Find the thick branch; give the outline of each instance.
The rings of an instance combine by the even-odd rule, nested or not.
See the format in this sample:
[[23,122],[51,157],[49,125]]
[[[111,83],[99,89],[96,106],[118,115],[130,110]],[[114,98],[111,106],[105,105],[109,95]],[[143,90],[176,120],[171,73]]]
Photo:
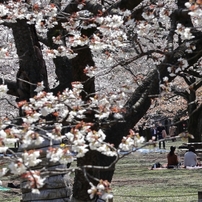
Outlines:
[[[200,33],[200,32],[195,29],[192,22],[191,18],[189,14],[190,10],[183,7],[185,2],[181,3],[183,4],[179,4],[180,7],[178,9],[174,10],[170,16],[171,24],[171,26],[169,34],[167,38],[168,50],[171,51],[172,51],[173,45],[173,37],[175,33],[176,28],[178,23],[182,24],[183,26],[191,28],[191,31],[193,35],[197,38]],[[178,43],[181,44],[181,39],[179,36],[179,40]]]
[[[201,51],[198,51],[202,49],[202,39],[193,40],[194,45],[196,45],[196,50],[192,53],[187,55],[186,51],[185,44],[183,44],[176,49],[171,55],[167,55],[162,63],[155,68],[147,77],[143,82],[141,86],[136,89],[131,97],[128,101],[125,106],[126,110],[125,118],[125,122],[121,123],[117,123],[105,131],[107,135],[106,142],[113,143],[116,147],[120,144],[122,137],[128,135],[129,129],[134,127],[134,126],[146,113],[149,108],[151,103],[149,95],[155,94],[159,94],[159,84],[165,76],[169,77],[169,73],[166,68],[171,65],[175,65],[178,64],[178,59],[182,57],[186,57],[187,61],[188,61],[189,65],[193,65],[202,55]],[[170,77],[171,82],[175,77]]]
[[[110,12],[114,9],[119,9],[117,8],[124,9],[133,10],[134,8],[140,4],[143,0],[120,0],[114,4],[109,8],[106,10],[105,14],[112,13]],[[103,10],[103,6],[100,4],[96,4],[89,0],[86,0],[84,5],[82,9],[83,10],[87,10],[95,14],[100,14]],[[78,12],[76,11],[80,10],[78,8],[78,1],[73,0],[63,11],[63,12],[71,14],[70,13]]]
[[189,101],[188,96],[189,98],[189,93],[186,91],[179,91],[176,89],[172,92],[176,95],[178,95],[182,97],[188,102]]
[[[86,1],[85,2],[85,3],[82,9],[83,10],[87,10],[95,14],[99,14],[100,11],[102,11],[102,5],[93,3],[92,1],[88,0]],[[65,9],[64,8],[63,12],[71,14],[72,13],[79,11],[78,6],[78,1],[72,0],[74,1],[71,1],[69,5],[67,5]]]
[[112,9],[116,9],[120,8],[121,9],[125,9],[132,10],[142,2],[144,0],[121,0],[117,2],[110,7],[107,11],[107,13],[110,13]]

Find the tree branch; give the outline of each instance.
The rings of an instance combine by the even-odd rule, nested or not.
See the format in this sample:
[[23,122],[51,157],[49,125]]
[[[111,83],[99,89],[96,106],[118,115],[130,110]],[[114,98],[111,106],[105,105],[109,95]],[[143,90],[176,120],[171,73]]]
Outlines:
[[14,96],[19,97],[19,95],[17,89],[17,82],[16,82],[9,80],[0,78],[0,86],[2,84],[7,85],[8,90],[7,94]]
[[[85,2],[85,3],[82,9],[83,10],[87,10],[93,13],[94,14],[99,14],[102,10],[103,6],[102,8],[102,5],[93,3],[92,1],[88,0],[86,1]],[[70,2],[71,3],[67,5],[63,11],[63,12],[71,14],[72,13],[79,11],[81,9],[78,9],[78,1],[74,0]]]
[[176,89],[172,92],[176,95],[178,95],[182,97],[188,102],[189,98],[188,100],[189,94],[187,91],[179,91]]
[[[121,0],[115,3],[111,6],[105,11],[105,15],[106,15],[112,12],[113,9],[119,9],[117,8],[124,9],[133,10],[134,8],[140,4],[143,0]],[[96,4],[89,0],[86,0],[84,5],[83,6],[82,10],[87,10],[91,12],[96,15],[101,13],[103,10],[103,6],[100,4]],[[63,11],[64,13],[68,13],[70,14],[79,11],[78,6],[78,1],[74,0],[70,2],[70,4],[66,6],[66,7]]]
[[108,9],[107,8],[107,12],[105,13],[109,13],[114,9],[119,9],[117,8],[124,9],[133,10],[134,8],[140,4],[143,0],[120,0],[114,4]]

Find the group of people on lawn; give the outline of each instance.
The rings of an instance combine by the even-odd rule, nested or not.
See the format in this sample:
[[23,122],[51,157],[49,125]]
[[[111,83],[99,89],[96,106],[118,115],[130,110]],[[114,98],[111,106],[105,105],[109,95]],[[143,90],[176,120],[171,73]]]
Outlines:
[[167,155],[167,164],[163,166],[158,162],[154,164],[151,168],[152,170],[158,168],[166,168],[170,169],[182,167],[185,168],[192,168],[197,167],[195,168],[200,168],[201,166],[200,162],[198,162],[196,152],[195,154],[195,149],[192,145],[189,149],[184,155],[184,164],[182,165],[178,157],[175,152],[176,148],[177,147],[172,146],[170,147],[170,151]]
[[[200,166],[200,164],[197,160],[197,156],[195,152],[195,148],[192,146],[191,146],[188,151],[184,154],[184,166],[185,168],[190,167]],[[177,155],[176,156],[175,151],[176,147],[171,146],[170,148],[170,152],[167,155],[167,168],[174,168],[180,166],[180,162]]]
[[[164,150],[165,148],[165,143],[164,138],[167,136],[165,128],[161,123],[158,123],[157,126],[158,127],[154,126],[151,131],[152,134],[151,134],[155,139],[159,141],[159,148],[160,150],[162,145]],[[184,155],[184,167],[191,167],[200,166],[200,164],[197,160],[197,156],[195,152],[195,148],[193,146],[189,148],[189,149]],[[170,152],[167,155],[167,168],[173,168],[181,166],[181,163],[178,157],[175,153],[175,151],[176,147],[171,146],[170,148]],[[169,131],[169,135],[170,137],[174,136],[174,132],[175,128],[170,127]],[[173,135],[172,133],[173,131]]]
[[169,153],[167,155],[167,164],[164,166],[163,166],[158,162],[153,165],[151,169],[160,168],[166,168],[170,169],[182,167],[185,168],[192,168],[201,166],[200,162],[198,162],[196,152],[195,154],[195,149],[192,145],[189,149],[184,155],[184,161],[183,166],[181,163],[178,157],[175,152],[176,148],[177,147],[171,146],[170,149]]

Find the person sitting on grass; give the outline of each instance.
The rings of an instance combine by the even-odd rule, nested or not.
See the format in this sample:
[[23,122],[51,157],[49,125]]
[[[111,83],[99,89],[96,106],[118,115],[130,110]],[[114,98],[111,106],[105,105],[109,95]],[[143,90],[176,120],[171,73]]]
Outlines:
[[186,152],[184,156],[184,165],[185,169],[187,167],[193,167],[198,166],[197,159],[197,155],[195,153],[195,149],[192,145],[189,149],[190,150]]
[[170,149],[170,151],[167,156],[167,168],[170,168],[168,169],[173,168],[174,168],[178,166],[179,164],[178,156],[175,154],[175,151],[176,147],[171,146]]

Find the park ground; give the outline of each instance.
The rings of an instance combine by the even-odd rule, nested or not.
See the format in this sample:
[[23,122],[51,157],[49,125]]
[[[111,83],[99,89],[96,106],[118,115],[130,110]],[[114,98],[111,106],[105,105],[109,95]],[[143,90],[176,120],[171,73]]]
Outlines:
[[[116,168],[112,183],[112,190],[114,195],[113,202],[181,202],[198,202],[198,191],[202,191],[202,169],[195,170],[179,169],[174,169],[150,170],[151,166],[156,162],[160,162],[162,164],[166,164],[166,156],[168,152],[171,145],[178,147],[183,142],[179,141],[173,142],[169,141],[171,142],[166,142],[166,151],[162,152],[154,152],[152,145],[145,148],[151,150],[150,152],[136,152],[129,155],[120,160],[116,166]],[[17,202],[21,200],[20,190],[12,188],[8,191],[0,191],[0,202]],[[17,179],[12,179],[5,178],[1,179],[3,183],[3,187],[6,187],[8,182],[18,183]],[[180,150],[177,149],[176,151],[179,155],[183,156]],[[183,158],[180,159],[183,161]]]
[[[183,142],[179,140],[175,142],[170,141],[166,143],[166,151],[162,152],[153,152],[152,146],[146,147],[152,151],[147,153],[141,152],[136,152],[129,155],[119,161],[116,168],[112,183],[112,187],[114,195],[114,202],[178,202],[198,202],[198,191],[202,191],[202,169],[187,170],[183,168],[177,169],[172,169],[150,170],[151,166],[156,162],[160,162],[162,164],[166,164],[166,156],[169,151],[170,146],[175,146],[178,148]],[[183,164],[183,154],[185,153],[178,149],[176,149],[176,153],[181,157],[181,161]]]

